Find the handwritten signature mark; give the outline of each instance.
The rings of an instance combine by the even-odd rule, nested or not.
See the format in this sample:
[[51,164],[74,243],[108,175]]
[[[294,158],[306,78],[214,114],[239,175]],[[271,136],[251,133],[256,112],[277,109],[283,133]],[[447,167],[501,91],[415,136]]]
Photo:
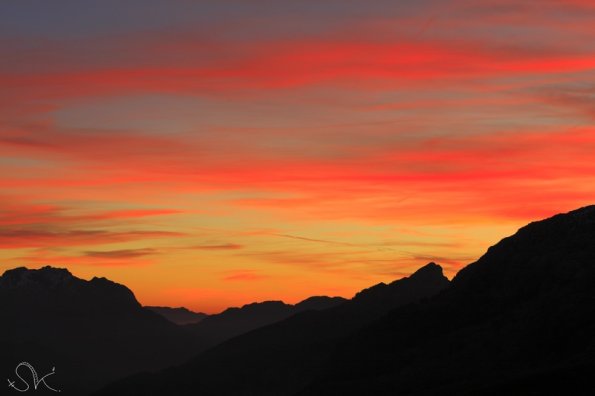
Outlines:
[[21,380],[23,384],[19,384],[20,386],[15,385],[16,380],[12,381],[8,378],[8,387],[13,389],[19,392],[27,392],[30,388],[29,383],[23,378],[19,372],[19,368],[23,367],[31,372],[33,381],[33,387],[36,391],[41,383],[48,389],[55,392],[60,392],[62,391],[53,388],[46,383],[46,378],[55,374],[55,367],[53,367],[51,372],[41,377],[39,377],[36,371],[32,365],[27,362],[21,362],[16,366],[15,371],[16,376]]

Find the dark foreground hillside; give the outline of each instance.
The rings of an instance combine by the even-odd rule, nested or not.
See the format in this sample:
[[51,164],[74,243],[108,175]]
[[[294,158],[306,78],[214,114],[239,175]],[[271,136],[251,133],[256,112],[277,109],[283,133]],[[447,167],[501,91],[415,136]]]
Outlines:
[[355,335],[336,351],[328,371],[299,394],[306,395],[350,394],[497,395],[538,395],[545,394],[568,395],[595,394],[593,375],[595,367],[595,207],[591,206],[543,221],[530,224],[491,248],[483,257],[463,270],[455,277],[449,290],[427,303],[398,309]]
[[[0,329],[0,370],[15,384],[14,388],[0,388],[0,394],[18,393],[18,389],[39,394],[54,394],[41,383],[35,390],[33,373],[25,366],[18,367],[22,361],[32,366],[38,379],[56,369],[48,379],[50,387],[60,390],[62,395],[82,396],[98,389],[113,381],[139,372],[159,370],[184,362],[202,351],[238,334],[284,319],[298,312],[326,309],[344,303],[344,298],[317,296],[292,305],[276,302],[253,303],[240,308],[230,308],[219,314],[208,316],[181,309],[142,307],[128,288],[104,278],[94,278],[89,281],[75,277],[67,270],[47,266],[36,271],[22,267],[6,271],[0,278],[0,311],[3,317]],[[197,318],[203,318],[200,323],[176,325]]]
[[[0,367],[4,376],[14,381],[18,378],[14,372],[17,365],[24,361],[32,364],[39,377],[49,373],[55,366],[56,374],[47,380],[64,395],[82,395],[120,377],[144,370],[153,370],[177,363],[199,352],[198,345],[195,337],[152,311],[142,308],[130,290],[124,286],[102,278],[94,278],[89,281],[77,278],[65,269],[45,267],[38,270],[19,268],[7,271],[0,277],[0,311],[2,315],[2,325],[0,329]],[[23,376],[31,388],[28,392],[42,393],[47,390],[43,385],[34,391],[32,373],[23,367],[18,375]],[[19,380],[15,385],[21,389],[26,389],[25,383]],[[3,385],[2,392],[19,393]]]
[[153,306],[145,306],[145,308],[157,313],[165,318],[171,322],[179,325],[183,325],[194,324],[199,322],[209,316],[205,313],[199,312],[194,312],[184,307],[179,307],[175,308],[171,307]]
[[288,304],[281,301],[269,301],[247,304],[241,307],[235,307],[229,308],[218,314],[208,316],[198,323],[187,325],[186,329],[199,339],[204,347],[214,346],[228,339],[261,327],[280,321],[298,313],[306,311],[316,311],[323,310],[340,305],[346,301],[343,297],[313,296],[294,305]]

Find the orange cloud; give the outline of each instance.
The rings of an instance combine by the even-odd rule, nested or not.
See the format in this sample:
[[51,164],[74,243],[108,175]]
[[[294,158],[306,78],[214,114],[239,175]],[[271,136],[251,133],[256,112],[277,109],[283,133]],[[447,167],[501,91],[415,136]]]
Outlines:
[[221,279],[227,281],[259,281],[268,278],[266,275],[261,274],[256,271],[252,270],[239,270],[235,271],[231,271]]
[[145,248],[141,249],[126,249],[122,250],[102,251],[85,251],[85,256],[104,259],[127,259],[140,257],[144,256],[151,255],[158,253],[158,250],[150,248]]
[[242,249],[245,247],[243,245],[231,243],[224,243],[226,244],[204,245],[193,246],[192,249],[205,250],[237,250]]

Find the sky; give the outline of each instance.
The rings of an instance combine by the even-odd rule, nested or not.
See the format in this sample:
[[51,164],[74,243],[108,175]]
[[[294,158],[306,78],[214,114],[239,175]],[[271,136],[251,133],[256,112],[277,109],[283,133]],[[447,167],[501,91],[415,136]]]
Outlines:
[[432,260],[442,265],[448,278],[480,256],[486,249],[528,222],[595,203],[595,2],[588,0],[420,0],[414,1],[376,0],[131,0],[124,2],[112,0],[22,0],[0,2],[0,271],[19,266],[34,268],[49,265],[66,268],[79,277],[104,276],[130,287],[142,304],[180,306],[211,313],[254,301],[279,300],[294,303],[312,295],[351,296],[360,289],[406,276]]

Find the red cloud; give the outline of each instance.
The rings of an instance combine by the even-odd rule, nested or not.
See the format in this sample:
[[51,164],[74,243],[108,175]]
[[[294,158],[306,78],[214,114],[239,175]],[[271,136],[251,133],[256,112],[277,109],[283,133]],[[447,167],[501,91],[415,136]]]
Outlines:
[[179,65],[154,66],[150,65],[94,68],[89,70],[46,73],[0,73],[0,83],[3,87],[3,94],[18,101],[29,101],[33,99],[62,99],[82,97],[139,93],[194,94],[239,92],[249,90],[278,89],[320,84],[378,90],[393,89],[409,85],[426,87],[430,81],[434,86],[455,82],[460,85],[469,79],[529,76],[587,71],[595,68],[595,54],[578,51],[573,53],[554,48],[540,51],[524,48],[484,42],[467,38],[454,40],[425,40],[397,37],[392,40],[360,41],[352,39],[339,40],[326,38],[308,41],[290,40],[252,44],[249,53],[233,42],[218,43],[228,49],[230,56],[213,60],[213,64]]

